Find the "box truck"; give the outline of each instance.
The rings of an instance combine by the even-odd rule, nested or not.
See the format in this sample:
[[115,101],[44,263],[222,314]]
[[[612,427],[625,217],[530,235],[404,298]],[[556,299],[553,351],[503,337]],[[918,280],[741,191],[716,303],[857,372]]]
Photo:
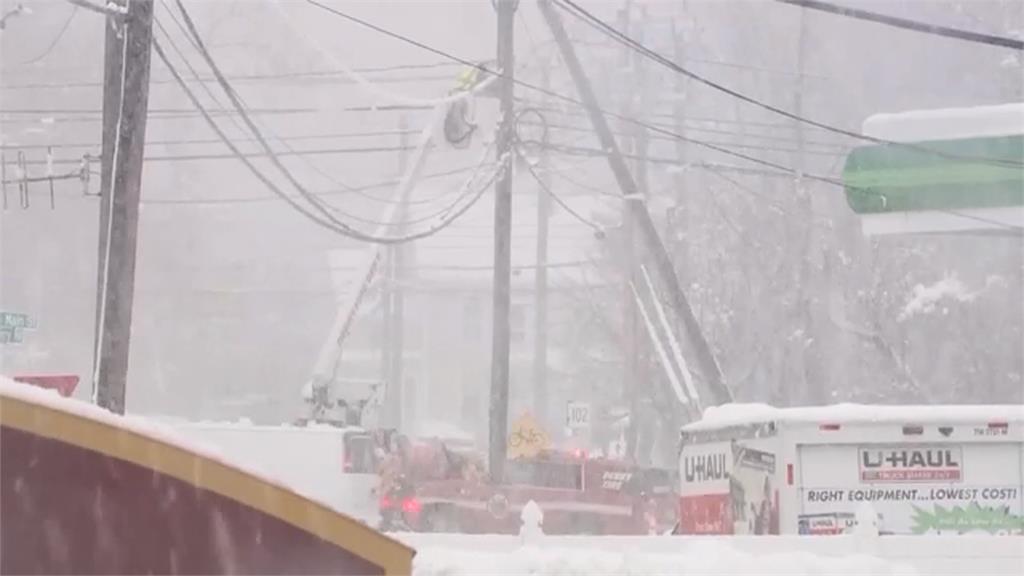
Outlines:
[[1021,534],[1024,530],[1024,428],[1024,406],[887,406],[841,405],[805,408],[775,408],[763,405],[732,405],[709,408],[701,420],[682,427],[679,455],[680,496],[678,534],[839,534],[853,531],[860,513],[876,516],[881,534]]

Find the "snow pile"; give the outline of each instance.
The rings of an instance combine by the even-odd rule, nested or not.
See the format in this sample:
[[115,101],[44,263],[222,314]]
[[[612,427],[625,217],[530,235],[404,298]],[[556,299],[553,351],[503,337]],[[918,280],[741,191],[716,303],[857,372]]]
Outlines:
[[790,408],[778,408],[759,403],[742,404],[738,403],[706,408],[702,420],[682,427],[683,432],[692,432],[767,422],[786,422],[810,424],[875,423],[892,423],[896,424],[941,422],[953,424],[962,423],[986,423],[991,421],[1014,422],[1024,422],[1024,405],[880,405],[838,404],[825,406]]
[[609,575],[624,576],[672,575],[689,576],[717,575],[726,576],[814,576],[825,574],[832,576],[865,576],[914,575],[919,574],[913,567],[863,555],[835,556],[821,556],[805,552],[795,552],[760,555],[752,555],[717,540],[708,539],[680,542],[676,552],[656,553],[612,547],[582,548],[543,547],[527,546],[511,551],[475,551],[465,548],[420,548],[414,560],[413,576],[437,576],[530,575],[559,576]]
[[898,321],[904,321],[918,314],[928,314],[934,311],[938,303],[946,298],[960,302],[972,302],[978,293],[971,293],[961,281],[955,277],[947,277],[929,286],[918,284],[914,287],[912,296],[906,304],[898,317]]

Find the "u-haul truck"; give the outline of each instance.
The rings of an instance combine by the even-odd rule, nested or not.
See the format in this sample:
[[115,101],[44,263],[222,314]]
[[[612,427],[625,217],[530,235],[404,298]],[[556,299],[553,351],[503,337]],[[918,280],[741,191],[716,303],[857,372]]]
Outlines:
[[763,405],[728,405],[707,410],[702,420],[682,427],[679,456],[680,496],[678,534],[838,534],[852,531],[859,513],[876,513],[881,534],[1024,534],[1024,406],[883,406],[839,405],[823,407],[778,409]]

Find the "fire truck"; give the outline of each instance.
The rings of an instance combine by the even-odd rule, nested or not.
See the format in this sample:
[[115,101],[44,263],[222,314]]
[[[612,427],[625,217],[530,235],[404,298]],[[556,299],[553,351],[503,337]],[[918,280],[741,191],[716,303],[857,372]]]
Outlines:
[[382,474],[381,517],[393,519],[390,528],[425,532],[518,533],[521,509],[531,500],[537,502],[544,514],[544,531],[548,534],[640,535],[665,532],[676,523],[675,473],[671,471],[636,467],[623,462],[600,458],[589,458],[581,451],[566,452],[545,451],[533,457],[506,461],[503,484],[494,484],[486,477],[483,455],[464,449],[452,448],[442,440],[409,442],[399,475]]

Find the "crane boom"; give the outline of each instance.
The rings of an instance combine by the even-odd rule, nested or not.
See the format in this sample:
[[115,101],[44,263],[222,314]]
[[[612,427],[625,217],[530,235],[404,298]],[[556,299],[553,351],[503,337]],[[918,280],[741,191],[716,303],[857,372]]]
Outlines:
[[[340,360],[344,341],[349,333],[356,314],[377,272],[386,248],[384,244],[373,244],[367,248],[365,256],[356,269],[355,285],[340,302],[337,315],[317,358],[312,375],[304,390],[305,395],[312,397],[314,389],[329,390],[333,384],[335,367]],[[380,236],[386,235],[403,213],[400,209],[408,200],[420,177],[430,151],[434,134],[446,110],[446,104],[438,104],[433,110],[428,124],[421,133],[410,163],[391,198],[381,223],[374,234]]]

